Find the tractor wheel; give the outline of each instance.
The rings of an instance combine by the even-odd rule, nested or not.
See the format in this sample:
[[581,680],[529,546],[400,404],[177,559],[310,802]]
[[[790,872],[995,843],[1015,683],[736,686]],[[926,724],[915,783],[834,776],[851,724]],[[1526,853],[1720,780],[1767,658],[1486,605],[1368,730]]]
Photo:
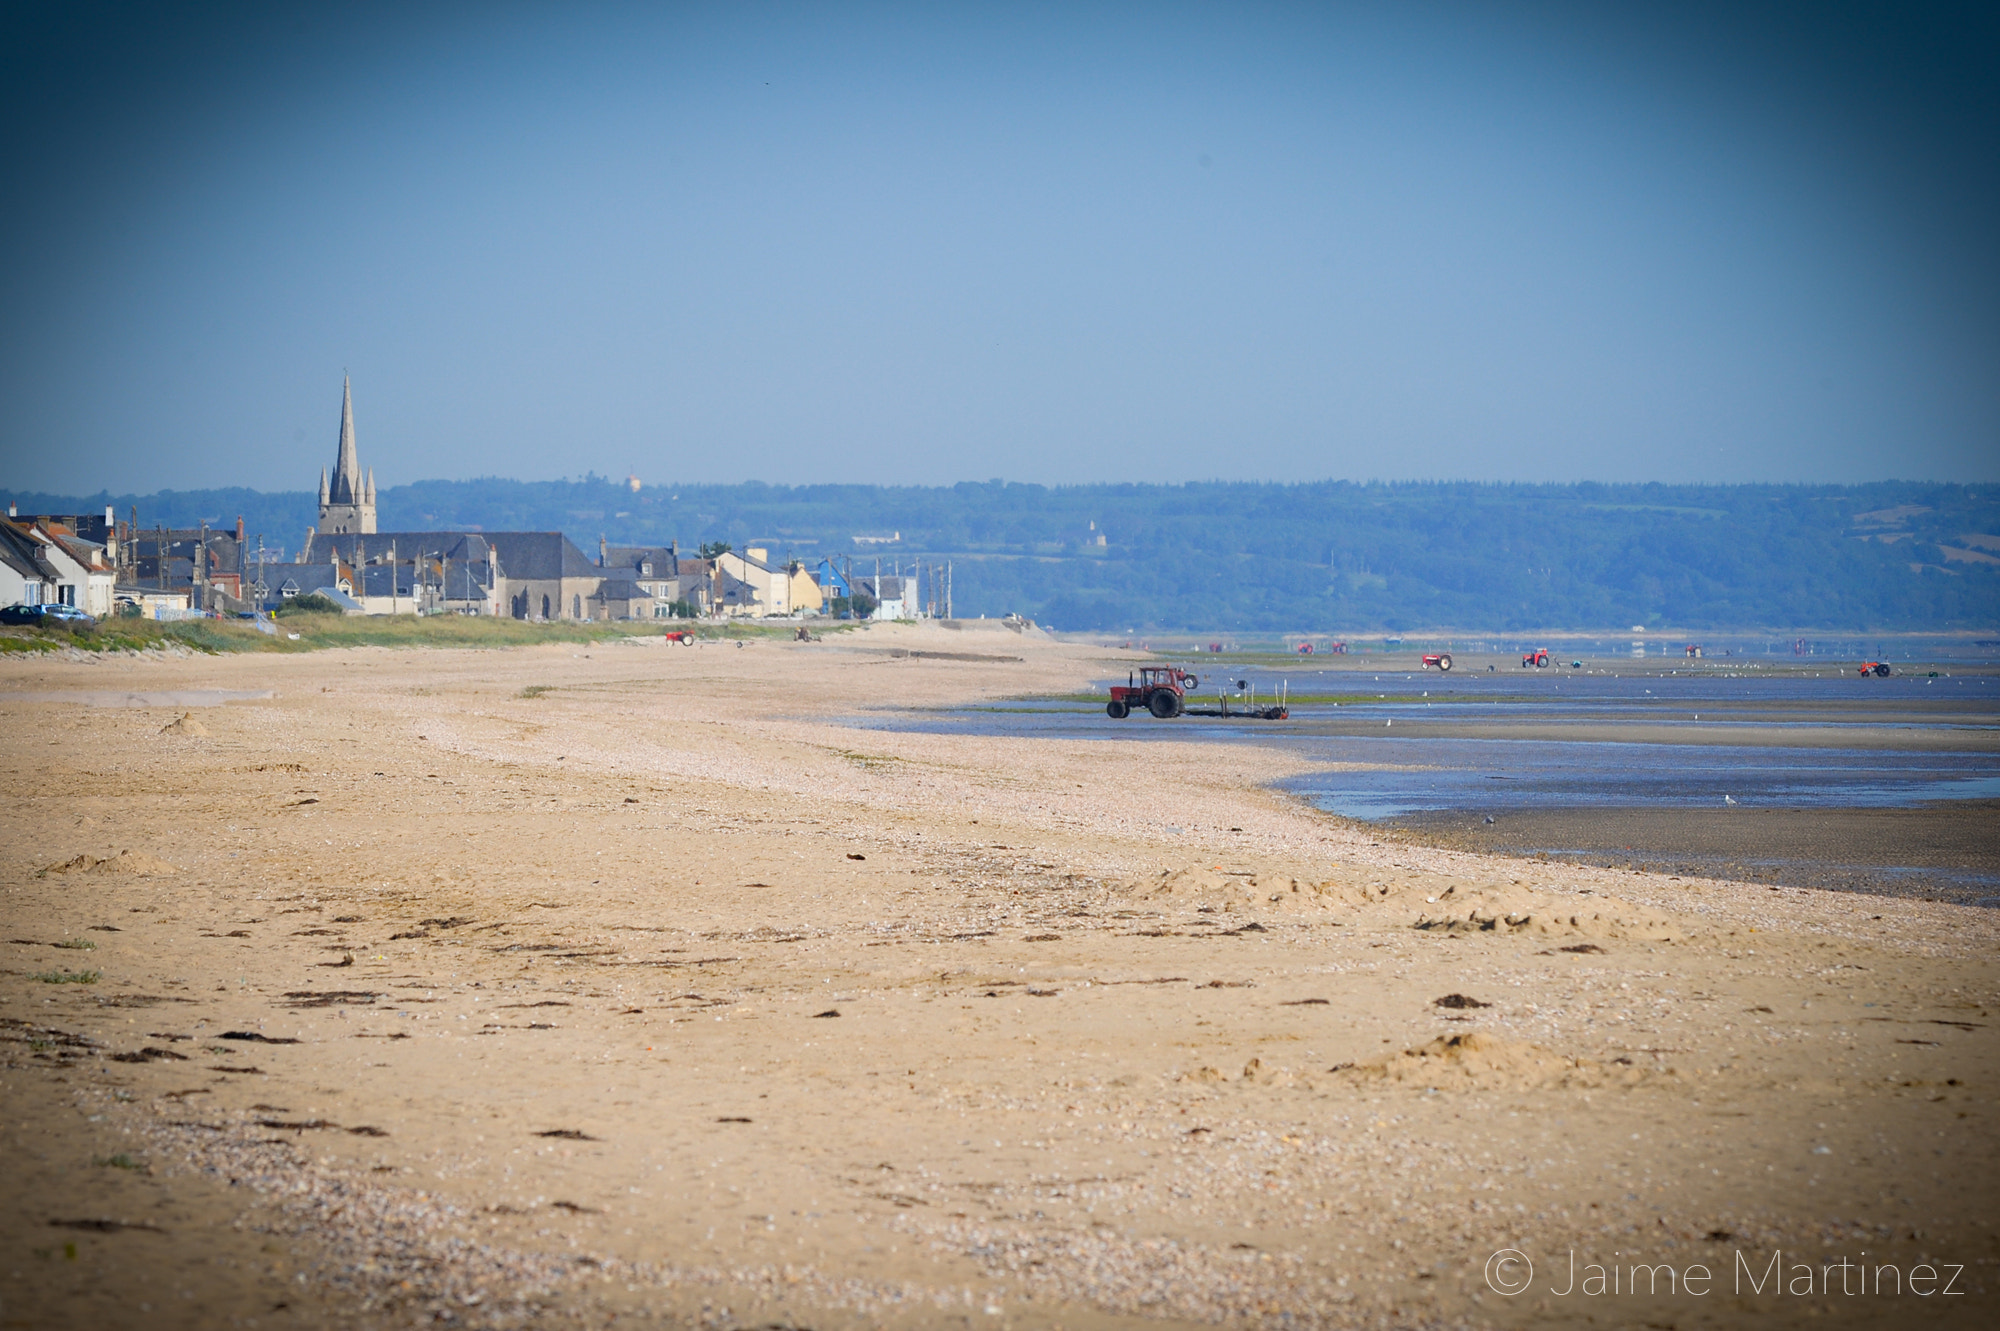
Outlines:
[[1114,700],[1107,703],[1106,712],[1111,719],[1123,720],[1129,715],[1129,707],[1124,701]]
[[1182,709],[1179,697],[1170,691],[1162,689],[1154,692],[1148,702],[1148,710],[1155,719],[1170,719],[1178,715]]
[[1438,664],[1441,672],[1449,672],[1452,667],[1452,657],[1448,654],[1443,654],[1439,656]]
[[1878,677],[1888,677],[1891,673],[1891,668],[1887,663],[1876,664],[1875,673]]
[[1181,682],[1184,689],[1191,692],[1199,687],[1199,682],[1198,678],[1192,675],[1183,675]]

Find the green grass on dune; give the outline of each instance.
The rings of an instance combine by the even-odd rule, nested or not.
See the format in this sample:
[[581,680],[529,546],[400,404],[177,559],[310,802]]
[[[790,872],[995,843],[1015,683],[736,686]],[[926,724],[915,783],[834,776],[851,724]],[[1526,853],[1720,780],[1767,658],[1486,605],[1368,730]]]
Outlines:
[[[617,639],[658,637],[675,630],[689,630],[709,640],[790,640],[797,627],[790,623],[772,626],[736,623],[692,625],[685,620],[531,623],[507,618],[442,615],[421,617],[296,614],[278,618],[276,636],[262,633],[244,621],[202,619],[165,623],[144,619],[110,618],[91,628],[20,628],[0,632],[0,652],[43,652],[71,648],[95,652],[138,651],[176,646],[208,654],[235,652],[294,652],[357,646],[467,648],[520,646],[554,643],[587,644]],[[815,624],[815,635],[845,629]]]

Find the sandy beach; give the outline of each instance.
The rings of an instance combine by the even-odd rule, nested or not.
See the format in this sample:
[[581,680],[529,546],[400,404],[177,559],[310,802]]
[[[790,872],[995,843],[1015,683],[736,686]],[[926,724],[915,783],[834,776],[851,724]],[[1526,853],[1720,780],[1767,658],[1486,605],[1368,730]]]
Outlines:
[[956,736],[847,727],[857,712],[1075,690],[1140,658],[983,625],[929,625],[790,642],[726,643],[0,661],[6,767],[0,1133],[14,1182],[1,1220],[0,1323],[36,1327],[770,1326],[817,1327],[1990,1326],[2000,1288],[1996,913],[1943,902],[1513,858],[1371,833],[1271,789],[1293,760],[1249,745]]

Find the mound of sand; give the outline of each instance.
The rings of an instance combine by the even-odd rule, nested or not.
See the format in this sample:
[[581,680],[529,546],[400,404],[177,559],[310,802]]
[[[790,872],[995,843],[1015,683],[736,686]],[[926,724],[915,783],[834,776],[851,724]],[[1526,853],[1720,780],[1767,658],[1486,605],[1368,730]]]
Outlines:
[[1179,905],[1189,909],[1205,906],[1226,911],[1269,910],[1295,910],[1328,911],[1343,904],[1334,897],[1328,884],[1314,884],[1291,877],[1229,871],[1219,867],[1189,867],[1163,871],[1155,878],[1132,880],[1122,885],[1128,895],[1163,906]]
[[1421,930],[1462,933],[1491,932],[1671,941],[1682,933],[1666,915],[1621,900],[1597,896],[1564,899],[1517,885],[1493,886],[1455,884],[1426,898],[1413,926]]
[[1664,914],[1617,899],[1591,894],[1565,898],[1516,883],[1483,883],[1419,878],[1394,883],[1334,879],[1320,882],[1213,866],[1188,866],[1122,884],[1124,894],[1155,906],[1245,913],[1278,911],[1349,915],[1385,924],[1456,933],[1511,933],[1668,941],[1683,937],[1684,930]]
[[1603,1065],[1584,1059],[1569,1058],[1532,1043],[1476,1031],[1439,1037],[1420,1047],[1334,1070],[1337,1076],[1352,1082],[1410,1085],[1447,1090],[1524,1090],[1550,1087],[1591,1086],[1637,1082],[1643,1074],[1634,1069],[1607,1070]]
[[[1303,1083],[1287,1069],[1267,1067],[1260,1058],[1253,1057],[1243,1067],[1240,1077],[1241,1083],[1277,1087],[1302,1085],[1307,1089],[1311,1089],[1311,1083]],[[1223,1084],[1232,1081],[1228,1074],[1213,1066],[1202,1066],[1179,1075],[1176,1080],[1184,1083]]]
[[194,719],[191,713],[184,713],[181,717],[163,727],[159,733],[163,734],[192,737],[206,737],[210,733],[199,721]]
[[71,873],[95,873],[131,876],[160,876],[178,873],[177,867],[157,857],[127,849],[104,859],[85,853],[66,861],[48,866],[41,871],[39,876],[60,875]]

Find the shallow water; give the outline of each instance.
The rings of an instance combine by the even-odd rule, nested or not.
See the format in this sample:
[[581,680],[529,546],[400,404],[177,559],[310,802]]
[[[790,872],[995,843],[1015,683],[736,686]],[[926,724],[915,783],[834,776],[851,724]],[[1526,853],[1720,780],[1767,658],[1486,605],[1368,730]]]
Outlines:
[[[1890,807],[1936,800],[2000,798],[2000,755],[1985,751],[2000,728],[2000,678],[1990,675],[1909,675],[1864,679],[1829,666],[1823,671],[1766,676],[1750,666],[1696,671],[1428,673],[1289,669],[1282,676],[1291,697],[1339,695],[1344,701],[1294,702],[1289,722],[1203,719],[1111,721],[1095,703],[1030,701],[967,708],[871,715],[858,724],[943,733],[1244,743],[1272,746],[1299,755],[1318,769],[1284,783],[1328,811],[1369,820],[1440,809],[1475,812],[1536,808],[1753,806]],[[1590,728],[1591,738],[1511,735],[1525,726]],[[1229,673],[1256,685],[1259,702],[1272,698],[1277,676],[1215,672],[1217,684]],[[1619,729],[1644,730],[1649,739],[1618,739]],[[1213,706],[1212,685],[1191,701]],[[1864,737],[1898,747],[1858,747]],[[1427,733],[1397,736],[1398,723]]]

